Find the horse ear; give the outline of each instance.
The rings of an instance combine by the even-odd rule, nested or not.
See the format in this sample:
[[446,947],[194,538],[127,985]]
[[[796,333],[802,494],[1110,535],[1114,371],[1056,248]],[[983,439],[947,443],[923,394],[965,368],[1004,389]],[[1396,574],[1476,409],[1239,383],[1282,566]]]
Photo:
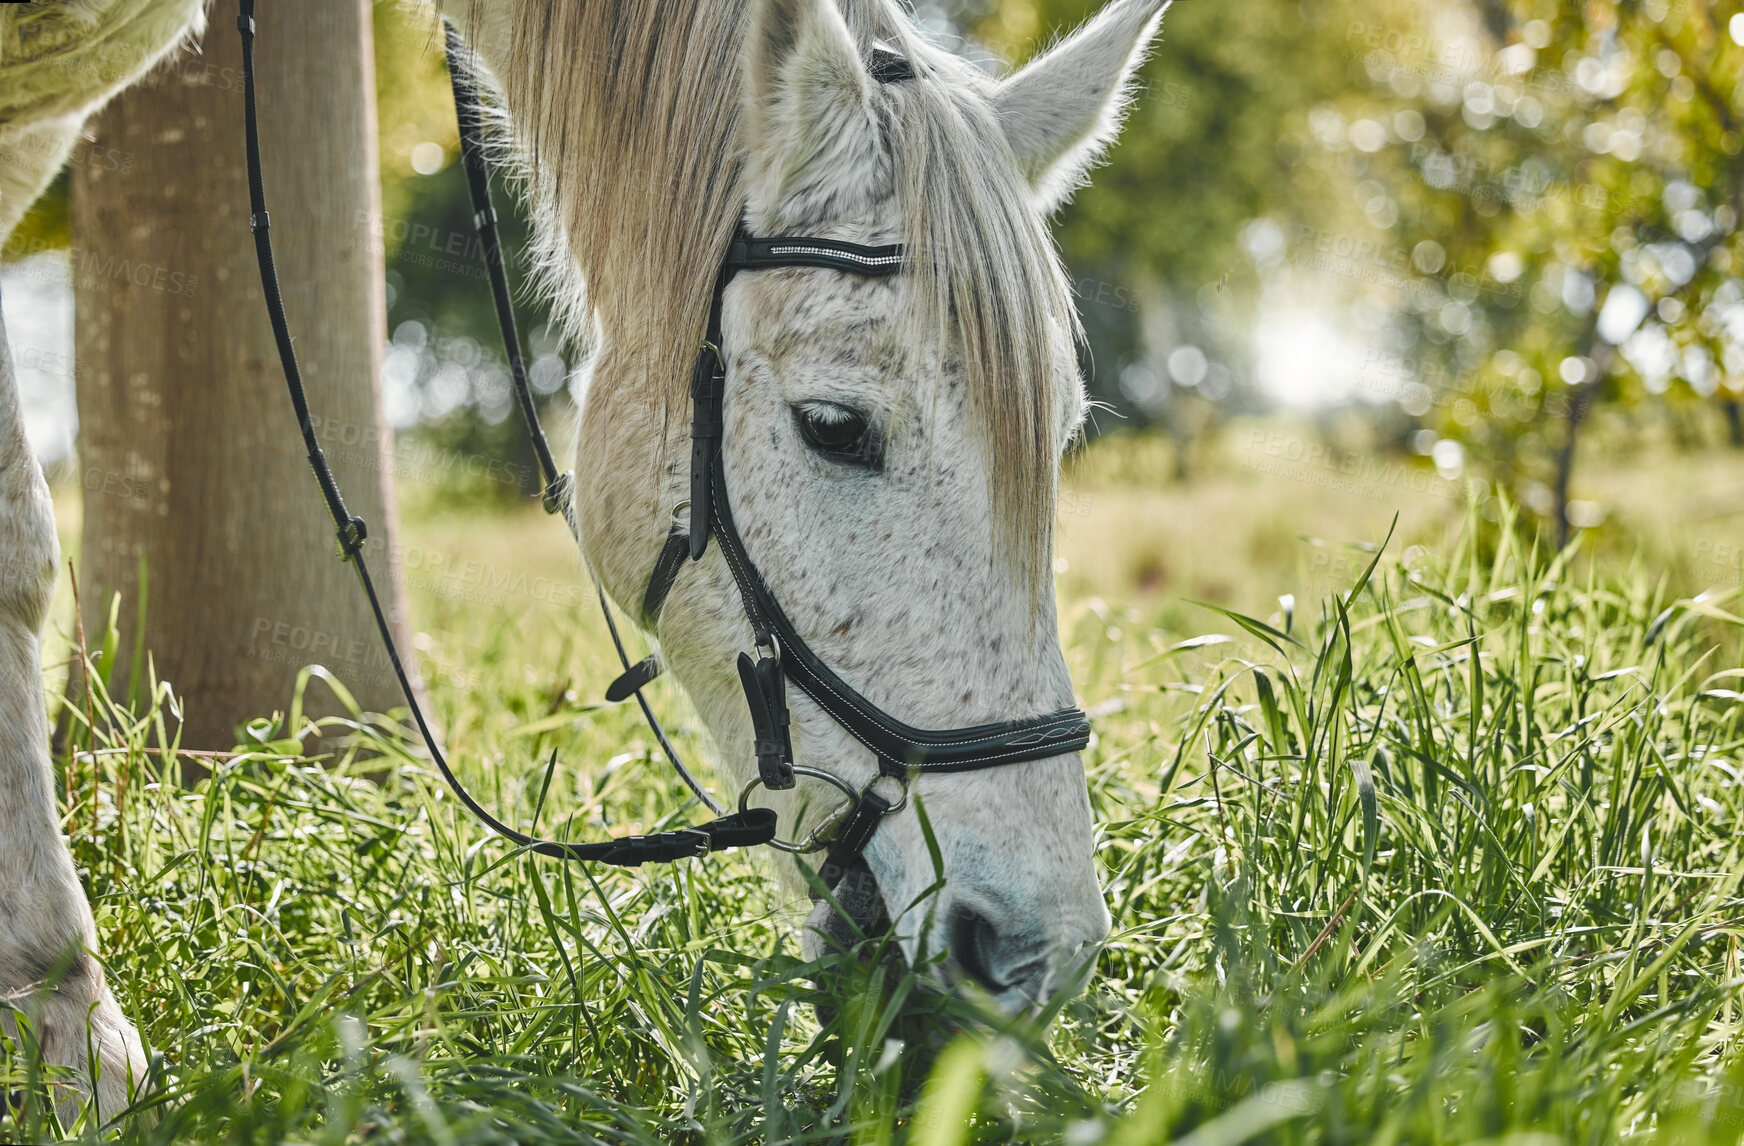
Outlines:
[[1170,0],[1113,0],[1085,25],[1002,82],[993,96],[997,118],[1044,211],[1051,212],[1068,199],[1117,132],[1135,68],[1141,63]]
[[794,207],[807,216],[815,209],[840,211],[847,204],[829,203],[853,186],[863,186],[868,171],[879,167],[879,136],[870,105],[870,80],[858,47],[834,0],[753,0],[744,58],[744,116],[748,190],[753,214]]

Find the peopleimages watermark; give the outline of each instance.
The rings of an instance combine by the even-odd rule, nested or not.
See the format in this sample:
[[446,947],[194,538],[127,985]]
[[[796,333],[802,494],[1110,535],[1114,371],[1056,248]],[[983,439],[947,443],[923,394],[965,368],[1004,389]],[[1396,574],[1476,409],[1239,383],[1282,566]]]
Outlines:
[[1521,67],[1503,52],[1489,53],[1469,44],[1447,43],[1437,52],[1429,35],[1353,19],[1347,27],[1347,39],[1353,46],[1347,50],[1349,58],[1364,58],[1374,51],[1387,53],[1394,67],[1424,80],[1462,87],[1473,80],[1512,83],[1526,91],[1549,95],[1569,94],[1577,91],[1573,79],[1560,69],[1538,65],[1535,52]]
[[[87,167],[95,170],[131,175],[137,154],[96,143],[80,146],[74,145],[65,159],[66,165]],[[55,160],[59,158],[65,138],[49,133],[30,133],[0,144],[0,163],[19,164],[28,158]]]
[[1475,298],[1485,294],[1507,304],[1516,301],[1523,295],[1523,284],[1517,279],[1504,283],[1487,270],[1443,268],[1432,275],[1418,275],[1411,255],[1401,248],[1366,238],[1304,224],[1291,226],[1292,260],[1313,269],[1370,284],[1389,286],[1409,295],[1420,308],[1430,305],[1444,289]]
[[[267,663],[296,668],[319,664],[350,685],[397,689],[399,680],[385,645],[373,630],[366,630],[364,635],[337,634],[309,624],[257,615],[251,624],[245,656]],[[485,678],[484,668],[448,663],[440,656],[429,652],[423,658],[407,658],[407,672],[429,684],[440,682],[464,692],[481,687]],[[523,662],[519,668],[543,669]]]
[[1534,161],[1500,164],[1481,157],[1446,152],[1428,141],[1412,143],[1408,156],[1425,182],[1436,189],[1459,193],[1474,201],[1509,206],[1529,216],[1551,203],[1566,202],[1588,209],[1627,212],[1652,206],[1652,199],[1610,189],[1598,183],[1554,179],[1548,167]]
[[[46,281],[69,280],[79,287],[106,290],[115,283],[191,299],[197,294],[200,276],[183,272],[163,264],[129,260],[113,255],[104,256],[94,251],[74,246],[69,252],[67,264],[32,264],[21,271],[26,277]],[[20,242],[9,256],[20,261],[32,255],[62,248],[40,237],[30,237]]]
[[561,580],[512,568],[506,570],[487,560],[465,557],[396,539],[387,548],[389,561],[399,566],[407,588],[453,599],[494,606],[515,598],[561,609],[577,609],[590,600],[592,591],[578,582]]
[[1142,308],[1135,293],[1124,285],[1104,279],[1086,277],[1073,283],[1073,295],[1082,302],[1137,312]]
[[1252,430],[1245,448],[1240,467],[1257,473],[1299,481],[1332,491],[1380,501],[1387,488],[1398,488],[1449,500],[1464,500],[1467,483],[1445,477],[1402,460],[1385,460],[1370,454],[1337,450],[1330,446],[1271,431]]
[[14,344],[11,348],[15,367],[20,370],[27,370],[69,380],[75,377],[76,360],[73,354],[53,348]]
[[1185,109],[1190,107],[1196,98],[1195,90],[1191,85],[1177,81],[1165,81],[1161,85],[1148,88],[1145,94],[1146,103]]
[[[475,231],[455,231],[415,220],[377,215],[368,209],[358,209],[354,214],[352,247],[362,245],[370,253],[396,265],[409,263],[442,273],[482,281],[488,278],[482,241]],[[504,261],[525,271],[536,258],[532,247],[522,247],[504,251]]]
[[[251,657],[273,663],[294,664],[333,662],[357,669],[370,670],[391,669],[391,660],[379,640],[339,635],[306,625],[256,615],[252,624],[249,651]],[[373,684],[384,683],[393,678],[378,672],[375,677],[358,677]]]
[[410,435],[394,435],[391,454],[382,455],[383,434],[379,428],[330,417],[315,417],[316,431],[329,458],[337,463],[429,484],[454,476],[530,489],[538,485],[534,467],[485,454],[443,449]]
[[589,595],[581,585],[515,570],[502,570],[491,562],[470,558],[457,558],[437,550],[407,545],[396,541],[392,547],[393,556],[404,570],[407,586],[454,599],[483,604],[500,604],[511,596],[567,609],[579,607]]
[[87,466],[82,473],[81,483],[85,491],[142,503],[148,500],[148,483],[145,479],[117,471],[107,470]]
[[[1457,413],[1461,402],[1471,403],[1474,410],[1477,398],[1484,397],[1494,412],[1499,400],[1520,393],[1515,386],[1490,386],[1474,371],[1451,376],[1442,364],[1430,358],[1411,358],[1371,349],[1366,355],[1355,389],[1363,394],[1400,403],[1406,413],[1419,418],[1433,409],[1451,409]],[[1537,392],[1525,395],[1522,401],[1538,403],[1535,408],[1548,418],[1565,419],[1571,406],[1571,393],[1566,389],[1554,389],[1537,397]]]
[[1696,539],[1695,556],[1699,559],[1711,564],[1737,571],[1744,572],[1744,544],[1716,540],[1705,537]]

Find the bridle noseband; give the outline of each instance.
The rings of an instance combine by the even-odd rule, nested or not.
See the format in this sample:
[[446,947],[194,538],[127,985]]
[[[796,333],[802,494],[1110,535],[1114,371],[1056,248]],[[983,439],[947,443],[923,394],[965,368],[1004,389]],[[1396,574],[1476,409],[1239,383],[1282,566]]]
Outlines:
[[[721,327],[725,289],[738,273],[785,268],[816,268],[869,277],[889,277],[903,270],[904,249],[806,237],[752,237],[741,224],[720,261],[710,301],[707,332],[693,370],[689,531],[674,525],[650,577],[642,603],[642,621],[651,628],[685,563],[702,560],[711,536],[717,538],[751,629],[756,656],[741,652],[736,663],[753,728],[757,774],[744,786],[732,814],[710,796],[681,761],[642,692],[661,670],[654,656],[632,666],[602,589],[597,594],[624,671],[606,691],[608,701],[635,698],[667,757],[686,784],[720,818],[694,827],[591,844],[540,839],[511,828],[484,810],[454,775],[436,742],[407,675],[364,559],[365,523],[350,514],[316,438],[276,280],[260,168],[253,62],[255,0],[240,0],[251,220],[265,295],[290,396],[321,492],[338,531],[340,556],[356,569],[407,704],[440,773],[463,805],[481,822],[525,849],[557,858],[630,866],[704,855],[711,851],[766,844],[792,852],[829,850],[819,876],[829,888],[859,859],[883,817],[906,807],[911,775],[979,770],[1046,758],[1083,749],[1089,741],[1089,719],[1076,707],[1025,719],[946,730],[915,728],[884,711],[836,674],[798,633],[747,552],[730,510],[722,445],[727,362]],[[573,534],[572,476],[557,472],[528,387],[496,225],[483,142],[482,104],[474,82],[459,63],[465,48],[451,25],[447,41],[464,165],[518,405],[527,424],[540,469],[546,510],[564,515]],[[858,789],[831,771],[794,763],[786,689],[789,680],[877,759],[878,774]],[[848,798],[842,809],[799,842],[776,839],[776,813],[749,804],[755,789],[790,790],[801,776],[832,784]],[[881,82],[901,82],[915,74],[901,54],[875,47],[870,72]]]

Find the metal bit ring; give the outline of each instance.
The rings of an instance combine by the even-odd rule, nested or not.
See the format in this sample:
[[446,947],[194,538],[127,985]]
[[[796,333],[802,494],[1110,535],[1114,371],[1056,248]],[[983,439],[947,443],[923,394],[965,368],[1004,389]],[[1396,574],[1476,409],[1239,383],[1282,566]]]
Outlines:
[[[806,854],[822,850],[828,846],[829,838],[826,832],[834,829],[858,800],[860,795],[850,784],[831,773],[804,765],[792,765],[794,775],[823,781],[835,787],[847,797],[847,801],[828,816],[801,841],[785,841],[778,838],[769,840],[769,846],[793,854]],[[738,800],[739,813],[748,812],[751,793],[763,784],[761,775],[752,777],[741,789]]]

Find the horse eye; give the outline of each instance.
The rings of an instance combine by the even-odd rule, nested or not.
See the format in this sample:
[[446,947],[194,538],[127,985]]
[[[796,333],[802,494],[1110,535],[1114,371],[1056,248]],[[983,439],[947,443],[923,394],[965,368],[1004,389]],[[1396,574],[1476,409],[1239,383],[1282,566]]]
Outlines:
[[828,402],[815,401],[796,404],[792,409],[800,434],[811,448],[831,459],[876,470],[882,466],[882,441],[865,415],[853,409]]

